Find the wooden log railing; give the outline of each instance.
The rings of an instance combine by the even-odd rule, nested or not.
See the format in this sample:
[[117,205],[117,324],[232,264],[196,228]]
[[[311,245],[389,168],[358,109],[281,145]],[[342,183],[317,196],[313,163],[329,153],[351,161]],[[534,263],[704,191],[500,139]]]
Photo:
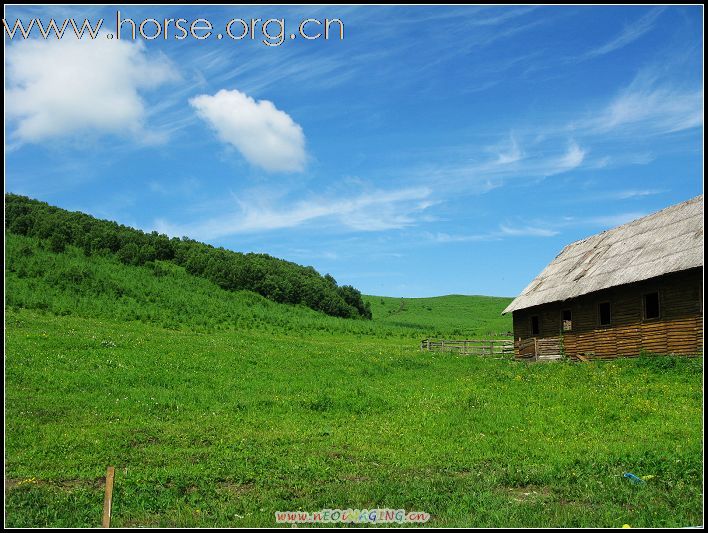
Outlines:
[[532,360],[532,361],[560,359],[562,354],[561,343],[560,337],[538,338],[535,337],[527,339],[519,340],[515,342],[515,358],[519,360]]
[[560,337],[550,337],[546,338],[539,338],[537,341],[537,356],[538,360],[553,360],[560,359],[562,354],[561,343]]
[[467,355],[500,356],[513,355],[514,351],[514,341],[510,339],[468,339],[458,340],[442,339],[438,340],[434,339],[425,339],[421,341],[421,350],[426,351],[451,352]]

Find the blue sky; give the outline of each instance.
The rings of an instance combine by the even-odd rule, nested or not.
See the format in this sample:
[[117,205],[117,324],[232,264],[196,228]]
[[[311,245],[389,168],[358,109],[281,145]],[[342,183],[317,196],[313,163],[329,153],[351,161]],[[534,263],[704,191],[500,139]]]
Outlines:
[[5,190],[143,229],[193,238],[238,251],[263,252],[313,267],[367,293],[392,296],[432,296],[450,293],[515,296],[566,244],[702,193],[703,157],[702,6],[374,7],[56,7],[6,7],[5,20],[105,18],[104,31],[110,30],[117,9],[131,20],[177,18],[210,20],[218,31],[229,19],[284,19],[287,36],[306,18],[342,20],[344,39],[287,39],[279,46],[264,46],[257,28],[256,39],[112,40],[79,41],[69,34],[60,41],[5,39]]

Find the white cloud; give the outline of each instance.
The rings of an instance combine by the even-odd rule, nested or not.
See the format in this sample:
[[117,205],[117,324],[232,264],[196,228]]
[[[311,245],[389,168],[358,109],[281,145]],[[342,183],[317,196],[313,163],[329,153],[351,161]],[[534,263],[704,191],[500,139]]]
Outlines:
[[305,139],[302,129],[288,114],[276,108],[272,102],[265,100],[256,100],[237,90],[221,90],[214,95],[200,95],[189,100],[200,117],[215,130],[220,140],[235,147],[249,163],[271,172],[290,172],[303,170],[306,162]]
[[35,143],[91,131],[96,132],[132,135],[144,141],[154,141],[157,137],[145,129],[146,108],[141,93],[178,77],[167,59],[161,55],[148,55],[143,43],[124,40],[109,40],[101,33],[95,40],[70,38],[59,40],[29,39],[18,42],[6,48],[6,116],[11,127],[11,135],[17,143]]

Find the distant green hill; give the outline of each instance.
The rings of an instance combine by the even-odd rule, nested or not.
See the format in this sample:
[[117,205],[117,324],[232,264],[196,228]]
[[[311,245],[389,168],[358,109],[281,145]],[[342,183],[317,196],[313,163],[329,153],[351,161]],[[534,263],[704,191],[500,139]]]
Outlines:
[[168,261],[152,261],[142,265],[125,265],[114,255],[87,255],[79,248],[69,245],[60,252],[52,251],[50,241],[6,233],[6,304],[8,308],[25,308],[45,311],[57,315],[73,315],[93,318],[150,323],[166,328],[211,331],[224,329],[243,330],[266,330],[275,335],[297,335],[307,332],[424,338],[430,336],[482,336],[505,333],[512,327],[509,317],[501,317],[500,313],[510,299],[475,296],[447,296],[436,298],[406,299],[366,296],[363,300],[372,307],[373,320],[354,320],[330,316],[313,310],[304,305],[284,305],[269,300],[251,291],[224,290],[212,281],[190,274],[185,268]]
[[512,324],[509,316],[501,316],[502,310],[511,302],[512,298],[481,296],[451,295],[427,298],[398,298],[367,296],[363,298],[370,304],[374,321],[390,326],[411,327],[421,331],[436,331],[440,334],[471,337],[511,334]]

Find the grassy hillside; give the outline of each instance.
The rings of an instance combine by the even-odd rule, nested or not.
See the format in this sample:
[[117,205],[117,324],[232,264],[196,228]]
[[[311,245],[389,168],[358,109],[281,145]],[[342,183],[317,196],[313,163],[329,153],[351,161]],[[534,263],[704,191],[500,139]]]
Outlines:
[[511,316],[502,316],[501,311],[511,302],[512,298],[477,296],[450,295],[430,298],[395,298],[371,296],[363,296],[370,305],[374,320],[379,324],[397,327],[415,328],[424,331],[436,330],[441,334],[458,337],[512,336]]
[[376,315],[373,321],[352,320],[329,316],[302,306],[280,305],[249,291],[228,291],[205,279],[191,275],[183,268],[167,261],[159,261],[141,266],[124,265],[113,256],[86,256],[79,248],[68,246],[62,254],[50,251],[46,241],[12,234],[6,236],[7,269],[6,274],[8,307],[46,310],[54,314],[99,317],[156,324],[169,329],[192,329],[200,331],[259,329],[279,334],[299,334],[304,332],[353,333],[364,335],[408,337],[446,336],[463,334],[484,335],[491,331],[504,334],[511,327],[510,318],[499,316],[509,299],[468,296],[454,296],[425,299],[399,299],[367,297]]
[[[429,512],[433,526],[543,527],[548,526],[686,526],[702,524],[702,360],[654,357],[589,364],[570,363],[528,364],[506,360],[419,352],[418,340],[426,335],[480,335],[508,330],[510,319],[498,315],[509,299],[452,296],[435,299],[408,300],[368,297],[373,320],[338,319],[302,306],[279,304],[251,292],[226,290],[168,261],[129,266],[110,256],[88,256],[71,245],[59,254],[35,238],[7,234],[5,396],[6,525],[13,526],[98,526],[101,522],[104,475],[108,464],[116,467],[112,526],[273,526],[275,511],[345,508],[392,508]],[[629,471],[647,479],[635,486],[622,476]]]
[[272,257],[266,254],[241,253],[211,246],[186,238],[169,238],[156,232],[148,233],[110,221],[97,219],[84,213],[67,211],[30,198],[11,194],[5,194],[5,229],[10,233],[44,240],[51,251],[62,252],[68,245],[78,248],[87,256],[109,256],[127,265],[150,266],[156,261],[170,262],[182,267],[193,276],[206,279],[228,291],[249,290],[278,303],[300,304],[336,317],[371,319],[371,313],[357,289],[349,285],[339,286],[331,275],[321,276],[315,269]]

